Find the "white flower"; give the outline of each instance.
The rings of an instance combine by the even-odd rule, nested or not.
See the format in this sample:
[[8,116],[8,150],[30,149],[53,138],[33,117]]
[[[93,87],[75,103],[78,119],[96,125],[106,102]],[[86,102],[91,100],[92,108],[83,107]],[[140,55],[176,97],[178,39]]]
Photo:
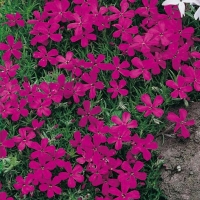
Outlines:
[[200,21],[200,6],[195,13],[194,16],[195,20],[197,20],[199,18]]
[[162,4],[163,6],[170,5],[178,5],[179,10],[181,15],[181,17],[185,16],[185,3],[195,3],[199,1],[200,0],[165,0]]

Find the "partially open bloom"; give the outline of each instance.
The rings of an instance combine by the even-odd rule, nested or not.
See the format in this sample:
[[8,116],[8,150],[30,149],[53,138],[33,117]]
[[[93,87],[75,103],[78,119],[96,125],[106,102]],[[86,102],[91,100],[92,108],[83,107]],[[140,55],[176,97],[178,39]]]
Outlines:
[[6,148],[13,148],[15,145],[13,139],[7,139],[8,133],[6,130],[1,130],[0,133],[0,158],[5,158],[7,155]]

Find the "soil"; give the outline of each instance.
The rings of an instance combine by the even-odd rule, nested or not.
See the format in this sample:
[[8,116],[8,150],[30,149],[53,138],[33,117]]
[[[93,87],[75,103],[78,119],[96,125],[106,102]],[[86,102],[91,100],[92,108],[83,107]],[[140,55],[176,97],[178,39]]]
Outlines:
[[[170,134],[174,136],[173,128],[167,133],[168,137],[164,136],[164,143],[163,141],[163,137],[159,137],[156,139],[159,144],[159,150],[160,156],[164,161],[163,167],[161,173],[162,180],[161,187],[168,198],[168,200],[200,200],[200,101],[195,103],[191,103],[187,109],[188,113],[187,119],[195,119],[195,126],[189,129],[191,134],[190,138],[186,139],[174,138],[169,137]],[[178,113],[178,109],[177,111],[172,111]]]

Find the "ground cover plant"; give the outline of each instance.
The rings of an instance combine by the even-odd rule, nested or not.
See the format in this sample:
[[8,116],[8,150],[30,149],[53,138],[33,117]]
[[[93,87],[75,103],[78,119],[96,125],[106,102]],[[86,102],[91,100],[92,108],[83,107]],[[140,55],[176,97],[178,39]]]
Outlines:
[[[23,199],[72,199],[76,200],[93,199],[98,200],[167,199],[159,187],[160,175],[160,169],[163,163],[156,151],[158,145],[155,139],[156,134],[161,132],[169,121],[175,124],[174,136],[185,139],[190,137],[189,127],[194,125],[196,121],[187,118],[186,108],[191,101],[200,101],[200,58],[199,1],[173,1],[167,0],[163,2],[142,0],[144,1],[126,0],[119,1],[75,0],[71,1],[65,0],[39,1],[31,0],[0,1],[0,54],[1,58],[0,73],[0,113],[1,117],[0,126],[0,196],[2,200]],[[168,110],[173,106],[181,106],[178,115]]]

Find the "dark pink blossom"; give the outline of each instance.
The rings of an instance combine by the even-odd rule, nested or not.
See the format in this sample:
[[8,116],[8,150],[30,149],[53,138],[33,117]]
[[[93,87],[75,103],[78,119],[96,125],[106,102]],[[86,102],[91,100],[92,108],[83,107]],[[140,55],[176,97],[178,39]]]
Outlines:
[[171,88],[175,90],[171,93],[171,97],[173,98],[177,98],[178,96],[182,99],[186,99],[188,97],[186,93],[189,92],[191,92],[193,90],[192,86],[188,85],[186,81],[186,78],[180,75],[178,75],[177,79],[177,83],[172,80],[168,80],[166,81],[166,85]]
[[129,186],[126,182],[125,180],[125,182],[121,182],[121,190],[119,190],[119,189],[115,187],[111,187],[109,190],[109,193],[115,196],[117,196],[117,197],[113,199],[115,200],[122,200],[127,199],[127,200],[132,198],[135,199],[140,199],[140,194],[137,190],[133,190],[129,191],[130,187]]
[[115,13],[111,15],[109,17],[110,22],[111,21],[115,21],[113,20],[124,18],[128,18],[132,19],[134,16],[135,15],[134,10],[128,10],[129,6],[130,5],[126,2],[124,2],[120,4],[121,10],[122,11],[118,10],[115,6],[110,6],[109,9],[112,13]]
[[7,62],[6,60],[4,64],[5,66],[0,65],[0,76],[6,76],[8,75],[10,77],[14,77],[16,75],[16,71],[21,67],[17,64],[14,64],[13,66],[12,61],[8,60]]
[[190,126],[191,126],[195,124],[195,121],[194,120],[190,120],[186,121],[187,113],[188,112],[184,109],[179,109],[179,115],[178,117],[175,113],[171,112],[168,113],[167,118],[168,120],[176,123],[176,125],[174,129],[174,132],[177,132],[180,128],[181,133],[177,136],[181,136],[185,138],[191,137],[190,136],[190,134],[187,128],[185,127]]
[[143,139],[141,138],[136,134],[134,134],[134,136],[132,138],[133,142],[132,143],[132,147],[131,152],[133,155],[137,155],[141,152],[143,156],[143,158],[147,161],[151,159],[151,154],[149,150],[155,150],[159,147],[158,146],[157,142],[153,142],[154,138],[154,136],[150,134],[148,134],[146,138]]
[[118,128],[112,129],[111,129],[110,133],[111,135],[107,140],[108,143],[111,144],[115,143],[115,148],[116,150],[120,150],[122,148],[123,142],[129,142],[131,139],[131,135],[130,137],[131,132],[125,127],[123,126]]
[[12,115],[11,119],[14,121],[18,121],[20,117],[20,116],[27,117],[29,113],[29,112],[25,107],[24,109],[25,105],[26,107],[27,101],[26,99],[21,99],[19,102],[15,101],[12,102],[12,108],[13,106],[12,111]]
[[65,70],[71,71],[73,67],[73,61],[72,63],[73,59],[73,52],[69,51],[68,51],[65,56],[65,59],[63,56],[59,55],[56,57],[56,59],[59,63],[57,66],[57,68],[61,69],[62,68],[67,69]]
[[7,25],[11,27],[15,26],[16,25],[21,26],[19,27],[24,27],[25,23],[23,19],[22,18],[21,14],[18,12],[15,14],[6,14],[6,18],[8,19],[8,22],[6,22]]
[[98,139],[103,143],[105,143],[107,141],[106,134],[107,133],[109,133],[110,129],[108,126],[105,126],[103,121],[95,120],[94,119],[90,125],[89,124],[88,130],[94,133],[94,135],[97,135]]
[[54,102],[59,103],[61,102],[62,98],[63,97],[61,92],[59,90],[59,84],[55,83],[50,83],[48,84],[47,82],[44,82],[40,83],[39,87],[42,93],[42,95],[40,92],[38,98],[42,97],[46,100],[44,101],[50,100]]
[[70,5],[69,1],[67,0],[54,0],[56,1],[46,3],[44,8],[45,12],[46,12],[49,14],[47,15],[51,17],[51,20],[49,21],[57,23],[62,22],[66,22],[67,20],[71,15],[70,11],[67,11]]
[[10,60],[11,55],[13,55],[16,59],[20,59],[22,55],[22,53],[18,50],[22,48],[22,44],[21,41],[19,41],[15,43],[15,39],[12,35],[8,35],[7,38],[7,44],[3,43],[0,43],[0,50],[6,51],[5,52],[2,57],[3,60],[6,61]]
[[113,33],[113,37],[115,38],[119,38],[121,35],[121,39],[124,41],[126,41],[130,38],[129,37],[138,33],[138,27],[136,26],[129,27],[132,25],[132,20],[128,18],[120,18],[118,24],[114,24],[113,26],[118,29],[118,30]]
[[81,79],[87,83],[88,84],[84,84],[87,86],[87,90],[91,91],[89,93],[89,97],[90,99],[94,99],[96,96],[96,89],[101,90],[105,87],[104,86],[103,82],[99,81],[97,81],[98,75],[98,73],[94,70],[93,70],[88,73],[83,73],[81,77]]
[[40,58],[40,60],[38,64],[38,65],[42,67],[46,67],[47,65],[48,60],[51,63],[49,64],[56,65],[57,63],[57,61],[55,57],[58,55],[58,51],[55,49],[51,49],[48,53],[45,47],[43,46],[38,46],[38,49],[39,51],[34,52],[33,55],[34,58]]
[[29,193],[33,192],[35,188],[34,187],[32,184],[33,178],[33,174],[29,173],[23,180],[23,177],[21,176],[17,176],[16,178],[16,182],[18,182],[14,184],[14,188],[17,190],[21,190],[22,195],[27,195]]
[[76,42],[80,40],[81,40],[81,45],[82,47],[86,47],[90,44],[89,43],[90,40],[95,41],[97,39],[96,35],[92,33],[94,30],[92,27],[91,29],[87,29],[82,32],[83,31],[76,32],[78,33],[74,36],[73,36],[70,38],[71,42]]
[[150,81],[152,77],[151,78],[151,73],[149,71],[151,68],[151,61],[149,60],[143,60],[143,61],[138,58],[139,57],[134,57],[131,61],[132,65],[133,65],[139,69],[135,69],[130,72],[130,77],[132,78],[136,78],[140,76],[141,75],[143,75],[143,78],[148,81]]
[[12,102],[10,101],[6,101],[8,102],[2,103],[0,101],[0,113],[2,118],[5,119],[6,118],[13,113]]
[[42,127],[45,122],[44,120],[40,121],[36,120],[38,119],[33,119],[32,122],[32,126],[34,131],[36,131],[41,127]]
[[109,93],[113,93],[111,97],[112,98],[116,98],[118,95],[119,94],[123,96],[127,96],[128,92],[128,91],[127,89],[123,89],[126,85],[126,81],[124,80],[119,80],[119,84],[114,80],[110,81],[109,84],[110,84],[112,88],[108,88],[107,91]]
[[47,152],[51,151],[51,149],[55,147],[51,146],[48,146],[48,138],[44,138],[41,140],[41,144],[37,143],[38,142],[33,142],[33,145],[32,143],[31,148],[35,150],[36,151],[32,152],[30,156],[33,159],[38,158],[42,157],[41,158],[49,156],[49,153]]
[[79,126],[81,127],[85,127],[87,125],[88,121],[89,121],[91,124],[93,120],[95,120],[94,114],[95,115],[96,115],[100,113],[101,111],[101,107],[99,106],[97,106],[91,109],[90,106],[91,106],[90,101],[86,100],[83,103],[83,105],[84,109],[80,108],[78,108],[77,113],[77,114],[82,116],[81,120],[79,122]]
[[137,179],[142,181],[146,180],[147,174],[144,172],[138,172],[144,167],[144,163],[140,161],[136,161],[134,164],[133,169],[127,161],[124,161],[121,166],[121,167],[125,172],[126,173],[122,173],[118,176],[118,180],[121,182],[126,182],[129,186],[129,187],[133,189],[137,187]]
[[109,16],[98,15],[96,18],[96,20],[94,24],[97,26],[99,31],[103,31],[105,29],[109,29],[110,27]]
[[50,159],[47,155],[45,158],[45,156],[43,157],[39,157],[39,162],[33,161],[32,160],[29,164],[29,168],[34,170],[34,177],[38,180],[45,179],[43,178],[47,179],[49,179],[53,176],[52,175],[51,171],[55,169],[56,167],[56,165],[54,161],[50,160]]
[[49,107],[52,103],[53,102],[49,99],[45,100],[43,100],[40,98],[35,98],[34,101],[33,100],[30,104],[30,106],[32,109],[36,109],[37,111],[37,115],[40,117],[44,116],[42,115],[46,116],[50,116],[51,114],[51,109],[50,111]]
[[144,6],[145,7],[140,7],[136,9],[135,14],[139,14],[140,16],[147,17],[151,14],[153,14],[158,13],[158,9],[156,5],[157,5],[158,1],[159,0],[152,0],[150,1],[146,0],[142,0],[142,2]]
[[7,155],[6,148],[13,148],[15,145],[13,139],[7,139],[8,133],[6,130],[1,130],[0,133],[0,158],[5,158]]
[[138,126],[138,122],[135,120],[131,120],[131,114],[128,112],[124,112],[122,115],[122,120],[117,116],[113,116],[111,117],[111,121],[117,125],[117,127],[121,127],[123,126],[127,128],[137,128]]
[[119,79],[120,75],[120,74],[126,77],[129,77],[130,73],[131,72],[127,69],[131,66],[130,65],[128,61],[123,61],[120,65],[120,59],[116,56],[111,60],[113,60],[112,69],[110,70],[114,70],[114,71],[111,76],[112,76],[112,79]]
[[158,45],[158,41],[155,39],[154,34],[148,33],[146,33],[145,36],[138,35],[133,38],[133,42],[130,47],[131,47],[140,52],[145,53],[149,52],[151,51],[151,47],[154,46]]
[[73,137],[74,135],[74,140],[70,140],[69,142],[72,147],[77,148],[79,146],[81,146],[81,140],[82,142],[81,133],[79,131],[75,131],[77,132],[74,132]]
[[6,192],[0,192],[0,199],[3,200],[15,200],[11,197],[8,197]]
[[182,66],[182,70],[186,77],[186,81],[189,83],[193,83],[193,86],[196,91],[200,91],[200,69],[195,69],[189,66]]
[[144,117],[146,117],[152,114],[159,118],[164,114],[164,112],[161,108],[157,108],[158,106],[162,104],[164,100],[162,96],[161,95],[157,95],[154,100],[152,104],[152,102],[150,96],[147,94],[143,94],[141,97],[142,103],[143,101],[145,105],[144,106],[142,105],[137,105],[136,107],[137,111],[141,112],[145,112]]
[[32,142],[31,140],[36,137],[35,133],[33,131],[29,131],[29,128],[28,130],[25,126],[25,128],[21,128],[18,130],[20,135],[20,137],[16,136],[13,137],[13,141],[18,144],[17,145],[19,151],[23,151],[24,150],[26,146],[30,148],[32,147]]
[[76,83],[72,81],[73,82],[68,82],[65,84],[64,97],[67,99],[71,98],[72,96],[75,103],[79,103],[80,101],[79,97],[81,97],[85,96],[86,88],[87,90],[86,86],[83,86],[85,85],[79,82]]
[[29,24],[34,24],[32,25],[36,24],[40,22],[44,22],[44,20],[48,17],[48,13],[46,12],[45,11],[41,13],[37,10],[36,10],[32,12],[34,13],[33,14],[35,18],[36,19],[31,19],[26,22]]
[[63,167],[65,162],[63,162],[65,161],[59,158],[62,158],[66,153],[66,151],[62,148],[56,149],[55,145],[54,147],[53,145],[51,149],[50,147],[47,151],[50,155],[51,156],[51,160],[59,167]]
[[44,192],[47,191],[47,197],[50,198],[54,197],[55,193],[56,194],[60,195],[62,193],[62,189],[61,188],[57,186],[61,181],[61,178],[59,176],[55,176],[51,181],[51,179],[45,180],[44,179],[42,180],[40,185],[39,186],[40,191]]
[[64,170],[65,168],[66,172],[60,172],[59,175],[60,179],[63,180],[67,180],[67,184],[69,188],[75,188],[76,186],[76,182],[81,183],[84,181],[84,176],[80,174],[84,171],[83,170],[82,166],[78,165],[76,165],[73,169],[70,162],[66,162],[64,165]]

